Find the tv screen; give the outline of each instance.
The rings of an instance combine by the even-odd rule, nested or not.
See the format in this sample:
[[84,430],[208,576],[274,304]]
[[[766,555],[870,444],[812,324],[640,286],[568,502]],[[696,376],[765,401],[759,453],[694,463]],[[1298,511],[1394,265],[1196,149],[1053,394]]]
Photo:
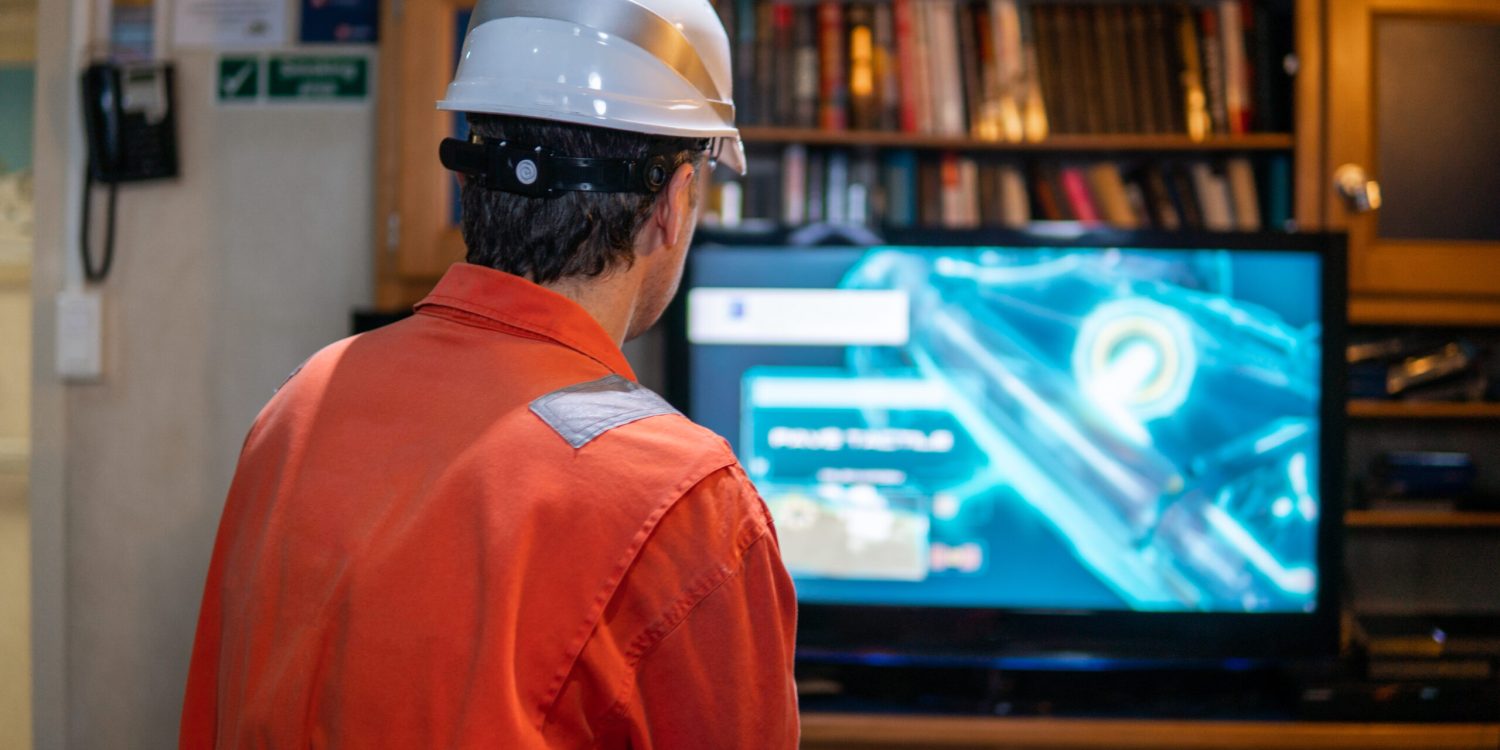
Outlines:
[[1317,247],[1114,244],[956,244],[943,242],[836,248],[702,247],[690,263],[685,307],[689,411],[696,420],[728,439],[772,511],[786,563],[806,607],[1052,613],[1308,614],[1328,605],[1324,516],[1339,509],[1325,495],[1328,312],[1327,254]]

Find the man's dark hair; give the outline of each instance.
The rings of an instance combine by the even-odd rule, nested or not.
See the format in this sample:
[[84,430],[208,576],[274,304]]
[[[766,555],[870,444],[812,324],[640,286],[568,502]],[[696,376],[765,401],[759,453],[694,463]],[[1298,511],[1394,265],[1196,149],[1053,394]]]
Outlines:
[[[533,198],[486,188],[469,179],[461,190],[461,233],[468,249],[466,261],[528,278],[541,285],[572,276],[592,277],[634,261],[634,241],[662,194],[567,192],[553,198]],[[703,139],[666,137],[564,123],[498,115],[468,114],[469,129],[482,136],[528,146],[541,146],[554,150],[559,156],[640,159],[652,154],[677,152],[671,160],[674,166],[697,161],[704,150]]]

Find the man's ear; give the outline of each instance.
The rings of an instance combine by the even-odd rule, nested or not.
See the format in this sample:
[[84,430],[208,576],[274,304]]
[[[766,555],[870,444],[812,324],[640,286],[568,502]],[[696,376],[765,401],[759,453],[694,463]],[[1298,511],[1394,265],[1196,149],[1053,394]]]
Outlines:
[[675,246],[681,239],[682,232],[689,226],[687,221],[695,210],[694,190],[696,189],[696,167],[691,164],[684,164],[679,166],[659,197],[654,219],[664,245]]

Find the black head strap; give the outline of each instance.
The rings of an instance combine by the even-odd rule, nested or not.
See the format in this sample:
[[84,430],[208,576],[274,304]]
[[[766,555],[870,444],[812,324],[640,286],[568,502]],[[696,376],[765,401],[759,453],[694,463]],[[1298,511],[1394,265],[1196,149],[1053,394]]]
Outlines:
[[481,180],[486,189],[503,191],[531,197],[552,198],[564,192],[657,193],[666,185],[677,165],[674,161],[675,154],[653,154],[641,159],[589,158],[560,156],[548,149],[514,144],[509,142],[475,137],[469,141],[450,138],[442,140],[439,159],[446,168]]

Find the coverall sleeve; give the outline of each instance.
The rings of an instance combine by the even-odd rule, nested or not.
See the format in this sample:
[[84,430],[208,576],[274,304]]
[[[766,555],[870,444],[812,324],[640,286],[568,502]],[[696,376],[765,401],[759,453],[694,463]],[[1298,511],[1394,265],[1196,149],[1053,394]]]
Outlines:
[[[796,617],[795,588],[781,561],[774,530],[767,522],[760,537],[749,545],[721,583],[696,602],[681,622],[643,655],[635,670],[635,706],[631,706],[631,747],[660,749],[693,748],[776,750],[798,747],[799,721],[793,670]],[[737,479],[763,514],[764,505],[741,473]]]

